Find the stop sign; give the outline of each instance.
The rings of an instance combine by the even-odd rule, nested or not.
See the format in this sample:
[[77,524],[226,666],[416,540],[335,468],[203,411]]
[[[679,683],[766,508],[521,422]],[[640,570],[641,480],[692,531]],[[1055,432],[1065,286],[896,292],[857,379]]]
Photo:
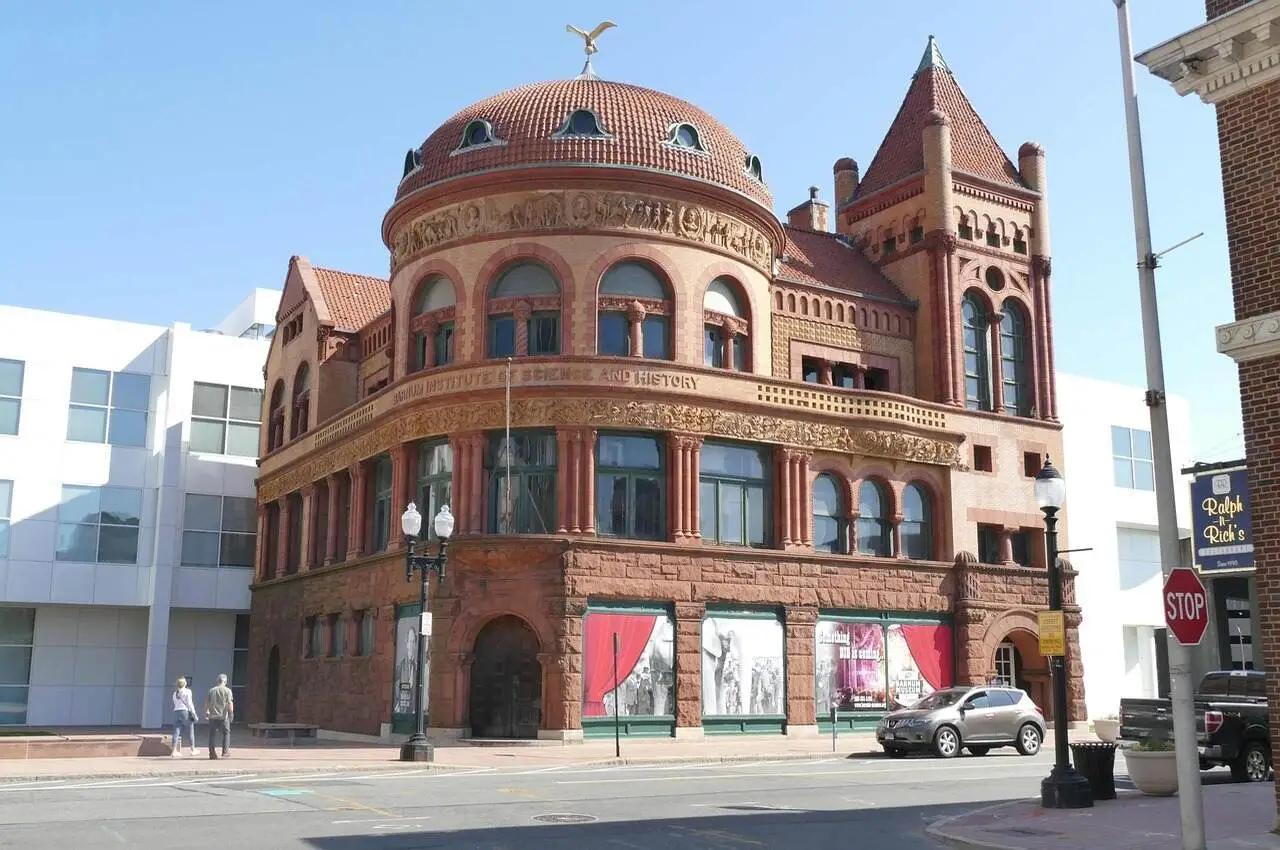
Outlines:
[[1164,583],[1163,592],[1166,625],[1177,641],[1184,646],[1195,646],[1201,642],[1208,625],[1208,607],[1206,590],[1198,575],[1190,568],[1180,567],[1172,570]]

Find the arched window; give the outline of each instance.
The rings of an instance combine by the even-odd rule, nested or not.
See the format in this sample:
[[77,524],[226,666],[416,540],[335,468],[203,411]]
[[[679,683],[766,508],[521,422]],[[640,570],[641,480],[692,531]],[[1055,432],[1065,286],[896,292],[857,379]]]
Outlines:
[[666,284],[648,265],[637,261],[623,261],[612,266],[601,279],[598,300],[598,354],[610,356],[640,356],[653,359],[671,359],[670,323],[671,303]]
[[496,278],[490,290],[488,305],[487,349],[490,357],[501,358],[513,356],[544,356],[560,354],[560,322],[561,296],[558,280],[548,268],[537,262],[521,262],[509,267]]
[[873,479],[866,479],[860,484],[857,526],[857,548],[860,553],[882,557],[889,557],[893,554],[892,547],[891,525],[888,517],[889,499],[886,486]]
[[904,489],[902,510],[901,537],[904,554],[910,559],[930,560],[934,557],[933,542],[932,504],[927,490],[920,483],[911,483]]
[[1021,305],[1011,300],[1006,300],[1003,305],[1003,315],[1000,325],[1000,348],[1004,412],[1018,416],[1029,416],[1031,407],[1029,342],[1028,335],[1029,323],[1025,312]]
[[992,406],[991,397],[989,342],[990,324],[987,311],[982,301],[972,292],[964,297],[962,305],[965,382],[965,400],[967,409],[990,411]]
[[309,427],[309,366],[305,362],[299,366],[295,375],[292,392],[290,440],[306,433]]
[[761,160],[756,156],[748,153],[745,158],[745,169],[750,177],[758,181],[763,183]]
[[286,412],[284,406],[285,387],[283,380],[278,380],[273,388],[268,409],[267,449],[268,453],[278,448],[284,443]]
[[672,126],[669,131],[667,142],[670,146],[700,151],[704,151],[699,132],[693,125],[686,123],[680,123]]
[[412,306],[412,316],[410,322],[410,371],[418,371],[427,368],[451,364],[454,359],[456,296],[452,282],[445,277],[431,277],[423,283]]
[[477,147],[489,146],[503,143],[496,136],[490,123],[486,120],[476,119],[468,123],[464,129],[461,142],[458,148],[459,151]]
[[820,474],[815,480],[813,487],[813,545],[815,551],[842,554],[847,553],[847,526],[844,500],[838,480],[832,474]]
[[585,109],[578,109],[573,112],[562,126],[554,135],[558,137],[608,137],[609,135],[603,127],[599,119],[592,111]]
[[704,295],[704,312],[706,316],[704,327],[704,364],[716,368],[726,368],[738,371],[746,371],[750,368],[748,354],[750,345],[748,317],[735,283],[728,278],[720,277],[709,283]]

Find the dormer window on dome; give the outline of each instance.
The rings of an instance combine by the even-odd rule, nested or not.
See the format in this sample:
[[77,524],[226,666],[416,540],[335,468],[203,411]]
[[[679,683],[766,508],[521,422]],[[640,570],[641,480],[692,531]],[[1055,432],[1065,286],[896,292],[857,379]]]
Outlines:
[[554,138],[611,138],[610,134],[604,129],[599,119],[592,111],[585,109],[578,109],[573,112],[561,128],[554,134]]
[[756,156],[748,153],[745,159],[745,169],[749,176],[763,184],[762,168],[760,159]]
[[402,179],[420,167],[422,162],[422,157],[421,148],[409,150],[406,154],[404,164]]
[[669,146],[701,152],[706,152],[701,140],[699,130],[689,123],[676,123],[670,128],[666,142]]
[[503,140],[497,138],[489,121],[481,119],[477,119],[468,123],[464,129],[461,141],[457,149],[453,153],[457,153],[472,149],[505,144]]

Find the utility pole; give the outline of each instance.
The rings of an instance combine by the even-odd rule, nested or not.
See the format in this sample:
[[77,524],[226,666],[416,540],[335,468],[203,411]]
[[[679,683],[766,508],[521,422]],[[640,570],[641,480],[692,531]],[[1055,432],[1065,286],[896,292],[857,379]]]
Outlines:
[[[1180,552],[1170,439],[1154,271],[1159,259],[1152,246],[1138,105],[1135,84],[1127,0],[1113,0],[1117,8],[1134,222],[1147,380],[1146,402],[1150,410],[1155,486],[1162,571],[1166,578],[1180,562]],[[1170,631],[1167,638],[1171,689],[1171,704],[1178,779],[1178,793],[1181,821],[1182,850],[1206,850],[1202,793],[1194,709],[1194,686],[1191,676],[1191,650],[1177,641]]]

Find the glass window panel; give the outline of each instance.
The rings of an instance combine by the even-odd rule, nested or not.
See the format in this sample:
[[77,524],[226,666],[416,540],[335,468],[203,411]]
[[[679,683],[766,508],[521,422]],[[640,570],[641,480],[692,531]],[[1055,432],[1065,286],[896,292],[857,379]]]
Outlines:
[[61,500],[59,507],[59,520],[64,523],[98,523],[100,506],[100,493],[99,488],[70,485],[64,485],[62,489]]
[[98,562],[103,563],[119,563],[136,564],[138,556],[138,537],[139,531],[137,527],[107,526],[103,525],[100,529],[98,552]]
[[198,382],[194,384],[192,410],[194,416],[221,418],[226,417],[228,401],[228,387]]
[[1141,490],[1150,491],[1154,491],[1154,481],[1153,464],[1149,462],[1140,460],[1133,463],[1134,483],[1135,488]]
[[221,534],[210,532],[184,531],[182,541],[181,564],[185,566],[218,566]]
[[16,435],[18,431],[20,415],[21,403],[18,399],[10,398],[0,398],[0,434],[9,435]]
[[58,544],[56,552],[56,560],[63,561],[91,563],[97,561],[98,537],[98,525],[59,523],[58,528]]
[[[233,651],[233,661],[230,679],[231,683],[242,684],[247,683],[248,677],[248,651]],[[244,706],[244,710],[247,710],[247,706]]]
[[704,309],[732,316],[741,318],[743,314],[735,288],[734,284],[724,278],[717,278],[710,283],[704,295]]
[[624,296],[660,300],[666,299],[666,289],[663,283],[651,269],[642,263],[633,261],[625,261],[612,266],[606,273],[601,281],[600,292],[603,295]]
[[733,368],[737,371],[746,371],[746,357],[749,340],[745,337],[738,336],[732,340],[733,358]]
[[598,476],[597,511],[597,519],[598,529],[601,534],[627,536],[628,496],[628,477],[624,475],[605,475]]
[[928,518],[927,499],[920,485],[912,483],[904,489],[903,504],[903,515],[905,520],[911,522],[925,522]]
[[255,545],[255,535],[232,533],[221,534],[221,541],[219,562],[221,566],[244,567],[250,568],[254,566]]
[[237,650],[245,650],[249,649],[250,629],[251,624],[249,615],[243,614],[236,615],[234,630],[233,647]]
[[23,391],[25,365],[23,361],[0,359],[0,395],[20,397]]
[[598,325],[598,353],[603,356],[628,356],[630,347],[629,322],[623,313],[607,312],[599,314]]
[[1133,463],[1128,459],[1118,457],[1113,459],[1113,463],[1115,478],[1115,483],[1117,487],[1133,489],[1134,485]]
[[724,364],[723,337],[719,327],[709,325],[704,327],[704,365],[716,368],[722,368]]
[[819,475],[815,481],[813,489],[814,513],[826,516],[836,516],[842,512],[842,501],[837,483],[834,478],[829,475]]
[[874,480],[864,480],[859,487],[859,514],[864,518],[882,519],[884,511],[884,498],[880,485]]
[[931,545],[928,526],[924,523],[905,521],[901,525],[902,541],[904,553],[910,559],[926,560],[932,558]]
[[765,492],[762,487],[746,487],[746,502],[747,544],[755,546],[760,546],[765,544],[767,537],[767,518]]
[[101,491],[101,522],[108,524],[129,525],[139,525],[142,506],[142,494],[140,490],[127,488],[111,487],[104,487]]
[[0,685],[27,685],[29,681],[32,649],[28,646],[0,646]]
[[225,422],[193,419],[191,423],[191,432],[189,446],[190,451],[218,454],[223,454],[226,431]]
[[521,263],[506,270],[495,283],[491,297],[502,298],[529,295],[554,295],[559,293],[559,285],[554,275],[545,267],[537,263]]
[[13,482],[0,479],[0,517],[7,518],[11,516],[12,500],[12,494]]
[[185,498],[183,528],[193,530],[218,531],[221,527],[222,498],[217,496],[194,494],[187,494]]
[[0,521],[0,558],[4,558],[8,556],[9,550],[9,538],[10,520],[4,519]]
[[717,483],[713,481],[700,481],[700,533],[703,538],[709,540],[714,540],[718,539],[719,530],[717,521],[718,517],[717,498]]
[[544,534],[554,531],[555,517],[555,482],[553,476],[545,474],[536,474],[527,476],[526,500],[522,500],[528,512],[521,525],[527,532]]
[[258,457],[260,438],[260,427],[256,424],[248,424],[232,422],[228,425],[225,455],[241,457]]
[[708,442],[702,446],[700,459],[702,475],[723,475],[732,477],[762,480],[765,476],[765,463],[763,457],[764,452],[758,449]]
[[150,377],[146,375],[127,373],[116,373],[112,379],[112,387],[111,404],[112,408],[136,411],[148,411],[150,406]]
[[111,374],[105,371],[77,368],[73,368],[70,400],[74,403],[106,406],[109,401]]
[[534,356],[559,354],[558,330],[559,320],[558,314],[552,313],[539,313],[533,315],[529,322],[529,337],[528,344],[529,354]]
[[252,534],[256,532],[257,522],[255,500],[251,498],[233,497],[224,497],[222,507],[222,530],[248,533]]
[[633,480],[635,484],[633,506],[634,515],[633,522],[633,533],[635,537],[646,539],[661,539],[663,529],[663,501],[662,497],[663,485],[661,479],[650,477],[637,477]]
[[1132,456],[1136,459],[1151,461],[1153,458],[1151,435],[1149,431],[1135,429],[1130,432],[1132,440],[1133,450]]
[[669,319],[664,316],[647,316],[642,323],[642,337],[643,357],[651,359],[670,359],[669,330]]
[[455,341],[454,324],[450,322],[445,322],[438,327],[433,341],[435,365],[440,366],[447,365],[453,362],[455,354]]
[[229,418],[255,422],[259,422],[262,417],[263,391],[259,389],[232,387],[230,393]]
[[447,443],[436,443],[423,446],[420,452],[420,475],[430,476],[446,474],[452,472],[452,455],[451,446]]
[[0,688],[0,725],[25,725],[27,721],[27,700],[28,688],[24,686],[7,686]]
[[0,611],[0,645],[34,645],[35,608],[16,608],[2,607]]
[[719,541],[724,543],[741,544],[744,540],[744,497],[742,485],[728,482],[717,482],[719,487],[718,509]]
[[515,319],[511,316],[500,316],[490,318],[489,323],[489,357],[506,357],[515,355]]
[[146,446],[147,413],[130,410],[120,410],[112,408],[110,415],[110,423],[108,439],[110,444],[118,446]]
[[68,441],[75,441],[95,443],[104,443],[106,436],[107,412],[106,408],[92,408],[72,406],[69,408],[67,437]]
[[618,435],[601,435],[598,439],[599,465],[603,467],[616,468],[657,469],[661,467],[661,455],[658,439],[649,437]]
[[1129,429],[1116,426],[1112,426],[1111,430],[1112,438],[1112,450],[1113,456],[1120,457],[1131,457],[1131,446],[1129,434]]
[[840,551],[839,531],[840,525],[836,519],[829,516],[815,515],[813,521],[814,547],[815,551],[835,553]]

